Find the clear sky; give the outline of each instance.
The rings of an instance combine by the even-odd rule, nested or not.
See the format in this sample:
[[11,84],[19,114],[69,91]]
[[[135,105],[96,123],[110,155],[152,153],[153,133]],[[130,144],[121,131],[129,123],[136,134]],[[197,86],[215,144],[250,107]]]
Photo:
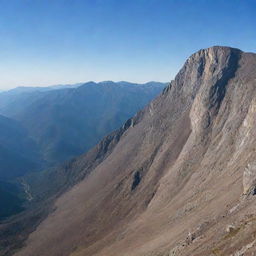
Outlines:
[[0,0],[0,90],[20,86],[39,86],[90,81],[112,80],[116,81],[125,80],[133,82],[158,81],[168,81],[173,78],[184,62],[187,57],[197,50],[215,45],[225,45],[239,48],[245,51],[256,52],[256,0],[251,0]]

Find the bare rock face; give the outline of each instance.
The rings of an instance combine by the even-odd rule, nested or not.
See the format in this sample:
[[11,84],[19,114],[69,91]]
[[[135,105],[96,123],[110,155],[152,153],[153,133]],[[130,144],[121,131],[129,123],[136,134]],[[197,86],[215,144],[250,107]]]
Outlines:
[[[227,47],[212,47],[193,54],[187,61],[176,77],[160,96],[150,103],[147,107],[128,122],[125,128],[109,137],[108,143],[112,149],[105,148],[103,156],[94,164],[87,165],[89,153],[70,166],[63,175],[72,173],[80,178],[74,179],[78,182],[54,201],[54,209],[29,236],[21,249],[16,252],[15,256],[49,255],[76,256],[123,256],[210,255],[231,255],[237,252],[255,252],[256,212],[255,196],[250,196],[241,202],[241,195],[252,190],[255,185],[255,152],[256,138],[255,129],[256,75],[256,55]],[[235,227],[227,233],[225,228],[231,224]],[[96,146],[91,152],[96,155],[98,150]],[[78,175],[84,173],[88,175]]]
[[[247,146],[254,137],[255,139],[256,133],[256,99],[254,98],[251,102],[248,112],[244,120],[241,128],[240,129],[240,138],[241,138],[238,150],[242,152],[246,151]],[[243,180],[244,194],[253,193],[253,195],[256,191],[255,192],[256,184],[256,154],[255,150],[256,144],[251,153],[255,155],[254,156],[252,162],[248,162],[248,164],[245,169],[243,176]]]
[[[193,73],[194,70],[197,70],[197,74],[190,80],[200,84],[198,86],[194,86],[197,90],[190,114],[191,123],[194,130],[201,129],[206,129],[210,124],[212,120],[216,115],[218,111],[227,89],[226,87],[229,80],[235,76],[235,72],[237,68],[239,57],[240,59],[240,52],[234,49],[230,49],[213,47],[206,50],[200,51],[190,57],[187,64],[192,70],[188,72]],[[194,65],[198,65],[195,68]]]
[[254,162],[249,164],[248,164],[246,168],[245,169],[243,176],[243,180],[244,194],[245,194],[249,193],[256,194],[256,162]]

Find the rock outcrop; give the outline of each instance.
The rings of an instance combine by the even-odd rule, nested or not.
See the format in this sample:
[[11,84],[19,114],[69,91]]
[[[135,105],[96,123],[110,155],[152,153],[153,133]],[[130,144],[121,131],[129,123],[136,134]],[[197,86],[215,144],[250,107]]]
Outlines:
[[256,162],[254,162],[249,164],[248,164],[246,168],[245,169],[243,177],[243,181],[244,193],[245,194],[249,193],[256,194]]

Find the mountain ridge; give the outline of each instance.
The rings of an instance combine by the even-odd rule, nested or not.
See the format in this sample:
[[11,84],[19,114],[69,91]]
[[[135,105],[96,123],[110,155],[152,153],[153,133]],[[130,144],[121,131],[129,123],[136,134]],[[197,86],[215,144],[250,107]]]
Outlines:
[[137,111],[143,107],[164,88],[165,84],[161,83],[150,83],[138,85],[138,84],[127,83],[124,85],[112,82],[104,82],[98,83],[92,82],[88,82],[76,88],[67,88],[55,90],[50,90],[41,92],[37,91],[33,92],[8,94],[8,92],[0,94],[0,111],[2,114],[18,121],[26,128],[29,134],[40,148],[43,160],[50,166],[69,160],[73,157],[83,153],[99,142],[99,140],[110,132],[116,129],[127,119],[134,115]]

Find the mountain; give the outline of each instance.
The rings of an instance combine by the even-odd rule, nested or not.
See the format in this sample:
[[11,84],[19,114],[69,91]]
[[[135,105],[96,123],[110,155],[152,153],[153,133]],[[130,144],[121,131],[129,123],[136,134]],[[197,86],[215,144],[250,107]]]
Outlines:
[[126,120],[132,116],[143,107],[158,94],[159,94],[166,84],[153,82],[141,85],[122,82],[118,83],[108,81],[99,83],[90,82],[76,88],[67,88],[55,90],[39,91],[32,91],[19,93],[11,91],[0,94],[0,112],[4,115],[19,121],[27,130],[29,134],[36,142],[39,146],[42,154],[42,158],[51,165],[65,161],[86,151],[96,144],[106,135],[117,128]]
[[0,90],[0,94],[1,93],[3,92],[6,95],[12,95],[16,94],[32,92],[41,91],[46,91],[59,89],[70,88],[75,88],[80,86],[84,83],[77,83],[75,84],[61,84],[48,86],[44,87],[32,86],[31,87],[27,86],[19,86],[15,88],[7,90]]
[[24,195],[23,190],[21,186],[11,181],[14,181],[16,177],[24,175],[28,172],[36,171],[41,165],[38,149],[36,145],[33,141],[28,135],[23,127],[17,121],[7,118],[3,116],[0,116],[0,220],[12,215],[16,214],[20,212],[24,209]]
[[255,147],[256,143],[256,85],[256,54],[243,52],[233,48],[216,46],[199,51],[191,56],[169,86],[143,110],[127,121],[121,128],[105,137],[100,143],[87,153],[48,174],[48,182],[56,183],[56,190],[45,190],[46,192],[33,208],[0,226],[1,255],[36,256],[88,256],[123,256],[216,255],[254,255],[256,248],[255,236],[256,230],[255,200],[256,180]]
[[0,216],[0,220],[4,219],[12,215],[17,214],[20,212],[24,210],[24,198],[22,197],[22,193],[21,188],[20,188],[15,184],[13,184],[8,182],[4,182],[0,181],[0,203],[1,207]]
[[15,177],[24,175],[28,170],[32,171],[36,169],[40,164],[40,159],[37,147],[35,143],[28,135],[26,131],[22,125],[16,121],[6,117],[0,115],[0,180],[4,180],[6,181]]

